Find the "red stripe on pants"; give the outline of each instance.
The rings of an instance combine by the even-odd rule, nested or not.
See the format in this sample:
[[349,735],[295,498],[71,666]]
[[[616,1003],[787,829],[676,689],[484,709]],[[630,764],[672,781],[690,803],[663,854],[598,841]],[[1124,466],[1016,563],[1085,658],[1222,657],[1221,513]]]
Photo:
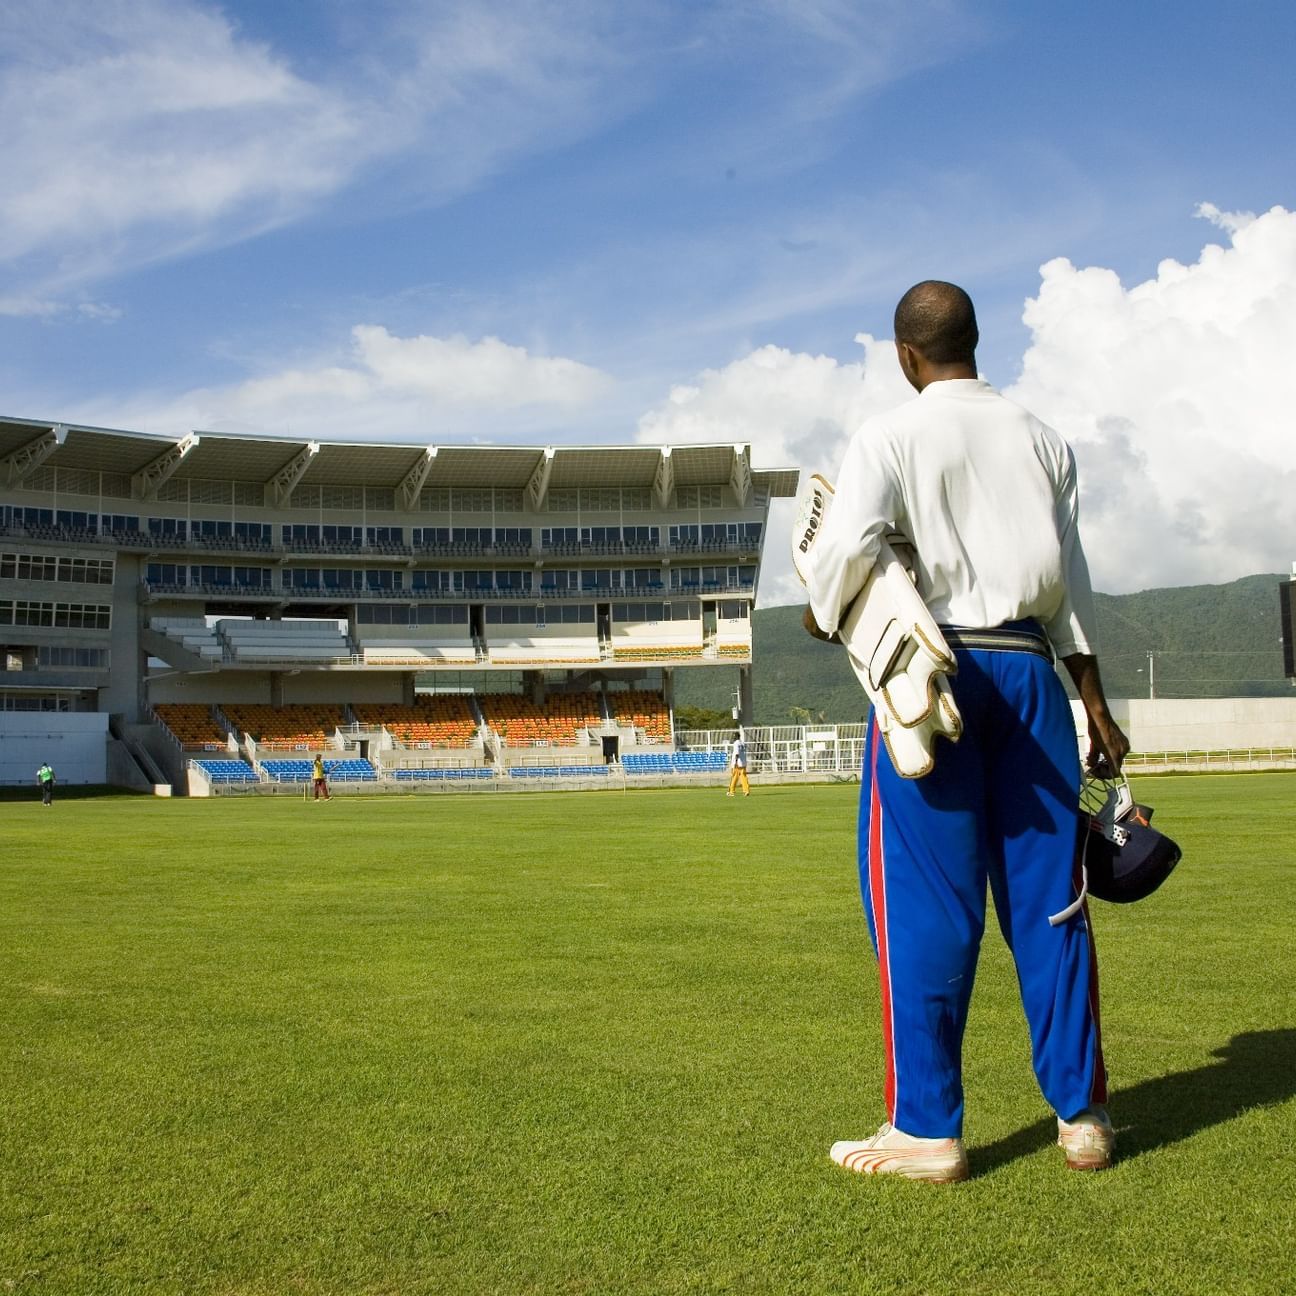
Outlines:
[[882,740],[874,721],[872,736],[869,835],[869,883],[876,937],[880,982],[882,1027],[885,1061],[884,1100],[889,1119],[894,1123],[896,1082],[886,910],[886,890],[883,859],[881,812],[876,773],[878,747]]

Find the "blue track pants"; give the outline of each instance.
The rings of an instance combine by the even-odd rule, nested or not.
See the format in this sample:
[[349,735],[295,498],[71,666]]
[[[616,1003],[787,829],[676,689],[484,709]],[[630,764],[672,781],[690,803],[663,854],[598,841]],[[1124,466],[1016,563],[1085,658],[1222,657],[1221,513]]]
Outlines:
[[860,879],[869,926],[879,963],[885,1059],[885,1098],[890,1121],[903,1132],[922,1137],[961,1137],[963,1117],[961,1048],[985,918],[988,880],[1002,932],[1013,954],[1031,1039],[1035,1072],[1045,1099],[1063,1119],[1107,1098],[1100,1038],[1096,960],[1086,908],[1055,927],[1047,919],[1075,900],[1079,879],[1074,857],[1080,774],[1076,738],[1067,696],[1046,658],[1023,652],[960,650],[953,688],[963,719],[964,732],[957,745],[938,740],[934,770],[919,780],[905,780],[895,773],[874,720],[870,725],[865,755],[859,828]]

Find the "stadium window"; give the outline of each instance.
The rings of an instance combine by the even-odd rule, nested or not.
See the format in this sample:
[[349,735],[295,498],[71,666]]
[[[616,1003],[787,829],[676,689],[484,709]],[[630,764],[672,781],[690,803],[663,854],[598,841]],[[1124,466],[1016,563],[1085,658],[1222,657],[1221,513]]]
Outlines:
[[496,528],[493,541],[497,544],[504,544],[531,548],[533,533],[532,528],[506,527],[508,528]]
[[13,624],[17,626],[52,627],[54,620],[54,604],[34,601],[15,600],[14,605]]
[[421,492],[420,503],[420,510],[427,512],[433,512],[448,513],[451,509],[451,491],[447,488],[426,488]]
[[649,511],[652,507],[651,489],[647,488],[637,487],[633,488],[622,488],[622,508],[626,511]]
[[749,522],[741,524],[741,534],[743,539],[754,543],[760,540],[762,532],[762,524],[759,522]]
[[319,485],[299,485],[293,492],[289,499],[288,507],[298,509],[320,509],[322,494]]
[[361,587],[363,582],[363,572],[352,569],[326,568],[321,570],[323,587],[327,589],[349,590]]
[[386,544],[403,544],[403,528],[390,526],[371,526],[366,528],[366,540],[369,545]]
[[191,569],[200,584],[206,586],[228,587],[232,585],[232,567],[225,565],[200,565]]
[[365,504],[363,487],[330,485],[320,487],[320,503],[323,508],[343,510],[362,510]]
[[57,580],[57,558],[38,555],[20,555],[18,559],[17,570],[19,580],[48,581],[52,582]]
[[104,471],[100,475],[100,495],[108,497],[130,499],[132,492],[130,475]]
[[227,480],[192,479],[190,483],[190,503],[228,505],[233,502],[233,483]]
[[502,512],[521,513],[524,508],[523,492],[517,489],[509,488],[495,488],[493,497],[495,511]]
[[14,625],[14,602],[11,600],[0,600],[0,625]]
[[138,533],[140,529],[140,520],[138,516],[106,514],[101,516],[100,520],[101,530],[123,533]]
[[150,535],[177,537],[183,539],[188,538],[188,523],[183,519],[160,517],[148,517],[147,522],[147,530]]
[[320,532],[323,542],[334,545],[359,545],[361,538],[361,528],[357,526],[346,526],[327,524],[320,527]]
[[236,586],[247,588],[269,588],[271,584],[271,570],[267,568],[261,568],[237,566],[233,568],[233,579]]
[[579,492],[575,489],[568,488],[566,489],[552,490],[548,492],[546,504],[547,510],[551,512],[577,512],[579,505]]
[[183,565],[168,563],[152,562],[146,565],[146,581],[150,584],[185,586],[187,582],[187,568]]
[[493,502],[491,488],[483,489],[454,489],[451,494],[452,506],[452,511],[487,513],[491,511]]
[[265,500],[265,485],[258,482],[245,482],[237,481],[233,484],[233,501],[235,505],[258,507],[263,505]]
[[698,545],[700,528],[697,524],[677,524],[669,526],[669,538],[672,546],[687,545]]
[[396,506],[394,489],[387,487],[371,487],[365,488],[365,507],[368,509],[386,511],[395,511]]
[[543,604],[534,606],[534,624],[537,629],[542,629],[546,628],[546,610]]

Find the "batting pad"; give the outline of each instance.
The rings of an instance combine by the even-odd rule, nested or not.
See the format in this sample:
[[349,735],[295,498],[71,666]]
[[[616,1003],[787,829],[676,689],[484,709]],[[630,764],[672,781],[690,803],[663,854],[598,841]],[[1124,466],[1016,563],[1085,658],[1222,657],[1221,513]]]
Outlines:
[[[912,576],[885,539],[863,587],[841,620],[838,633],[854,672],[874,705],[878,726],[897,772],[907,778],[921,777],[933,768],[935,737],[958,741],[963,724],[946,677],[957,671],[955,657],[915,587]],[[813,570],[816,543],[827,520],[834,496],[832,484],[818,474],[812,475],[799,501],[793,536],[793,565],[805,584]]]

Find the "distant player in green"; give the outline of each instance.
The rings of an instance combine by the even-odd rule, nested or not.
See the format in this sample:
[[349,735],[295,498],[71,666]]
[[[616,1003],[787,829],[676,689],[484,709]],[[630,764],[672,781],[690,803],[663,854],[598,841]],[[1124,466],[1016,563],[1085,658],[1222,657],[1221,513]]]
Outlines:
[[42,794],[42,804],[47,807],[52,804],[53,789],[55,782],[55,774],[53,769],[46,760],[37,771],[36,778]]

